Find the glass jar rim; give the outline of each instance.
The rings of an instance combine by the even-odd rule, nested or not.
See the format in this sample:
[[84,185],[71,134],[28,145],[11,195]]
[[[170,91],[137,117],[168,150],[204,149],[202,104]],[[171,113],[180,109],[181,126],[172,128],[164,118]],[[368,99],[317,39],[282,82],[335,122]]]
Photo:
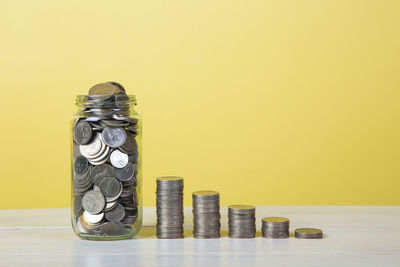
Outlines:
[[78,106],[84,105],[90,101],[91,100],[105,100],[114,98],[115,100],[129,104],[132,104],[137,105],[136,96],[134,95],[127,95],[123,94],[125,95],[77,95],[76,97],[75,104]]

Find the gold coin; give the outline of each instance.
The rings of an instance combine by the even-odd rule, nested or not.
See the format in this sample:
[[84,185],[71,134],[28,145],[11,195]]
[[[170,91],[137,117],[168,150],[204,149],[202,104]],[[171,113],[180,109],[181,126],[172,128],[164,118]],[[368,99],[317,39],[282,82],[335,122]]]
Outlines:
[[203,196],[210,195],[219,195],[219,192],[215,191],[205,190],[201,191],[199,191],[193,192],[193,195],[199,195]]
[[89,95],[106,95],[106,96],[110,95],[114,95],[118,94],[121,90],[115,85],[108,83],[99,83],[90,88],[89,93]]
[[289,219],[288,218],[280,217],[266,217],[262,219],[263,222],[274,223],[280,223],[289,222]]
[[240,210],[251,210],[255,209],[255,206],[249,205],[231,205],[230,204],[229,209]]
[[156,179],[159,181],[179,181],[184,179],[182,177],[172,176],[163,176],[165,177],[160,177]]

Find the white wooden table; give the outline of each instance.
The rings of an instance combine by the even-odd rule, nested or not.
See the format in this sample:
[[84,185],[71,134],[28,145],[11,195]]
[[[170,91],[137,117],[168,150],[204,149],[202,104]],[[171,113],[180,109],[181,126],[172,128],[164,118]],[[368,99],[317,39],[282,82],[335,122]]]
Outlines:
[[282,240],[270,240],[260,237],[242,240],[227,238],[227,226],[226,207],[222,207],[222,238],[211,240],[200,240],[191,238],[191,207],[185,208],[185,239],[177,240],[158,240],[155,236],[155,208],[144,208],[144,228],[135,239],[120,241],[84,241],[75,236],[69,224],[69,209],[35,210],[0,210],[0,266],[175,266],[204,266],[208,267],[219,266],[240,267],[268,266],[400,266],[400,207],[334,206],[313,206],[275,207],[257,207],[257,226],[260,230],[260,218],[267,216],[284,216],[290,218],[291,231],[299,227],[315,227],[323,229],[326,238],[319,240],[302,240],[293,238]]

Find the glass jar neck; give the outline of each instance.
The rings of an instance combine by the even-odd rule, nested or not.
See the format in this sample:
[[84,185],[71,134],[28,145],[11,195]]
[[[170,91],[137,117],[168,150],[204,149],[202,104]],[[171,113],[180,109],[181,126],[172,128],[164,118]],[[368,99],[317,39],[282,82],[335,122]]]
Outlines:
[[75,115],[80,118],[85,117],[93,117],[110,118],[114,116],[130,116],[130,114],[135,113],[135,107],[137,104],[135,95],[113,95],[109,96],[95,95],[80,95],[76,97],[76,103],[75,103],[78,108],[77,112]]

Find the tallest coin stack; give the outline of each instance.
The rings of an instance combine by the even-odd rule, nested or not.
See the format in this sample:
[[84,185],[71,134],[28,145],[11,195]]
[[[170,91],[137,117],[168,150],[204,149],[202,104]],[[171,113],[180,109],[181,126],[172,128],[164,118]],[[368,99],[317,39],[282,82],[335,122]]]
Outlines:
[[161,177],[157,179],[157,189],[156,193],[157,197],[156,203],[157,217],[157,223],[156,227],[157,233],[157,237],[163,239],[170,239],[183,238],[183,222],[184,218],[183,211],[183,178],[179,177]]
[[120,84],[113,82],[94,85],[89,91],[89,95],[78,98],[77,104],[80,108],[73,130],[73,217],[73,225],[76,233],[83,238],[131,238],[135,232],[132,227],[137,220],[138,214],[138,198],[136,188],[138,184],[137,176],[138,168],[138,145],[136,139],[138,132],[138,119],[130,117],[130,97],[126,95],[124,88]]

